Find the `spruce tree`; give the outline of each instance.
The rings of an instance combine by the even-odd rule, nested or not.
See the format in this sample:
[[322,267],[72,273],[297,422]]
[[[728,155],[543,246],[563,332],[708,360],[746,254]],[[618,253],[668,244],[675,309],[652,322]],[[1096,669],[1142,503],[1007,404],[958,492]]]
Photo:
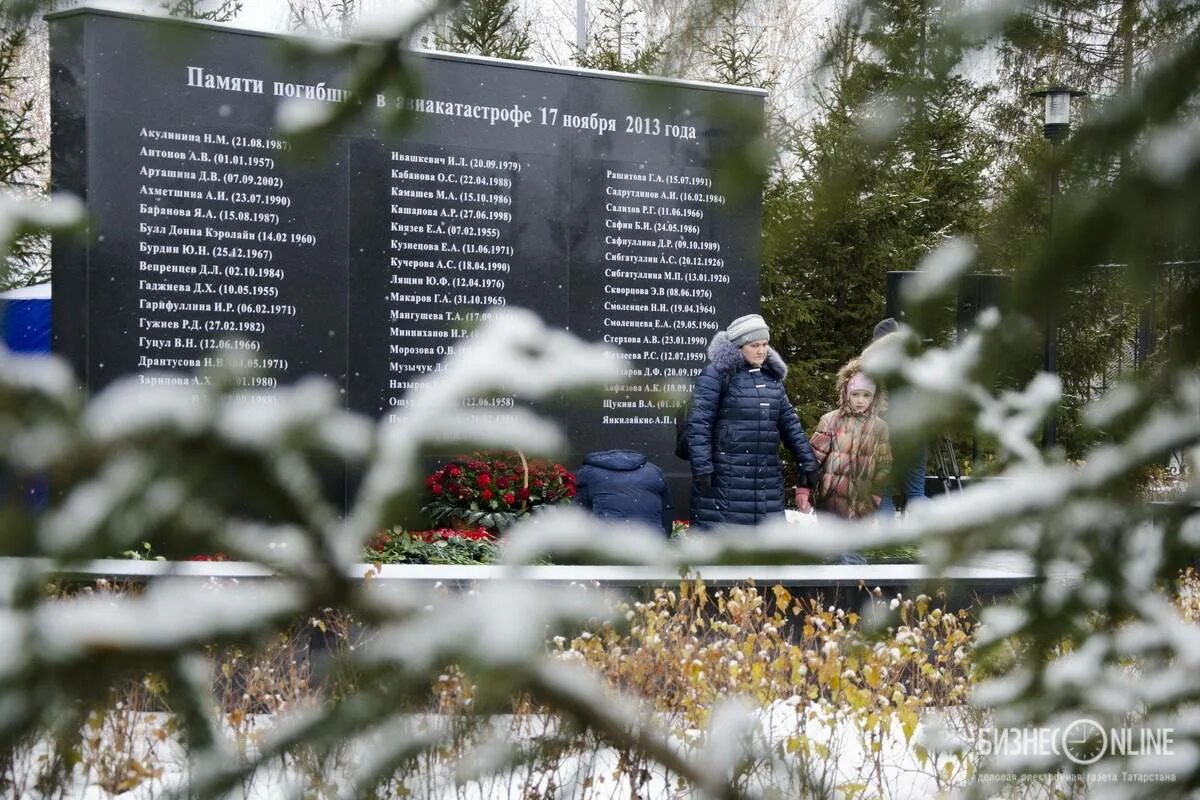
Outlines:
[[653,72],[664,56],[666,43],[661,40],[646,37],[639,28],[638,21],[639,11],[633,0],[602,0],[599,10],[600,22],[597,32],[592,35],[584,51],[575,53],[574,61],[582,67],[615,72],[646,74]]
[[[1008,25],[998,47],[1001,91],[989,108],[1000,156],[994,202],[986,232],[995,267],[1007,272],[1047,242],[1052,224],[1048,182],[1035,194],[1019,190],[1030,174],[1043,170],[1054,149],[1041,136],[1042,103],[1029,99],[1030,91],[1061,83],[1089,93],[1073,112],[1076,126],[1089,116],[1100,115],[1137,89],[1142,75],[1198,35],[1200,8],[1196,4],[1131,0],[1104,0],[1082,5],[1061,0],[1038,0],[1022,10]],[[1168,279],[1162,263],[1193,260],[1200,254],[1171,237],[1156,237],[1137,247],[1139,262],[1133,263],[1116,248],[1095,258],[1056,311],[1058,336],[1058,370],[1064,385],[1064,401],[1059,423],[1059,440],[1070,456],[1079,456],[1088,445],[1079,418],[1083,406],[1110,383],[1115,373],[1133,367],[1135,353],[1145,359],[1165,332],[1154,332],[1155,300],[1133,301],[1121,280],[1114,280],[1109,264],[1121,264],[1137,270],[1147,284]],[[1098,192],[1122,183],[1134,164],[1135,146],[1129,145],[1086,160],[1077,160],[1057,177],[1060,196]]]
[[767,188],[764,199],[764,254],[762,278],[765,311],[772,322],[774,343],[793,368],[787,380],[804,422],[813,423],[828,407],[832,393],[832,378],[840,364],[853,355],[873,323],[881,287],[863,265],[864,256],[878,249],[877,235],[882,229],[877,195],[865,189],[876,182],[879,171],[856,121],[856,109],[866,97],[861,65],[863,46],[855,24],[842,24],[827,34],[830,58],[827,82],[815,91],[819,114],[797,143],[797,179],[779,179]]
[[516,60],[526,60],[532,41],[529,22],[521,23],[516,18],[517,7],[514,0],[464,0],[451,14],[445,33],[436,34],[434,40],[437,48],[442,50]]
[[708,37],[700,42],[699,49],[707,57],[716,82],[732,85],[766,88],[774,84],[763,63],[765,51],[764,34],[761,29],[756,29],[746,20],[752,0],[729,0],[718,7],[712,31]]
[[939,3],[932,0],[875,0],[863,38],[871,53],[863,68],[873,99],[890,98],[888,104],[875,106],[862,120],[870,126],[893,129],[893,134],[880,151],[880,187],[904,213],[898,221],[905,235],[902,249],[897,251],[891,269],[914,269],[921,256],[948,236],[976,233],[981,223],[986,187],[982,176],[989,163],[988,139],[975,121],[990,92],[964,75],[961,68],[973,45],[947,35],[947,17],[957,9],[955,3]]
[[350,36],[357,20],[359,9],[358,0],[288,0],[288,27],[292,30],[299,30],[311,33],[346,37]]
[[821,82],[816,89],[817,113],[795,142],[795,178],[779,178],[765,193],[763,287],[766,307],[779,332],[777,339],[787,361],[800,367],[789,374],[789,384],[808,421],[827,408],[833,397],[833,376],[839,365],[860,352],[883,313],[887,272],[916,269],[923,255],[952,235],[976,233],[982,221],[988,158],[985,137],[973,118],[986,92],[957,72],[966,48],[946,46],[942,34],[946,9],[912,0],[887,0],[873,5],[869,15],[861,7],[834,25],[825,38],[826,59]]
[[[47,150],[35,137],[32,124],[34,101],[19,90],[28,77],[16,74],[17,59],[27,37],[23,28],[0,29],[0,187],[6,190],[35,194],[41,191],[37,178],[38,170],[46,162]],[[44,238],[25,236],[18,239],[11,248],[7,264],[0,264],[0,290],[45,281],[48,277],[49,267]]]
[[226,22],[231,21],[242,11],[242,0],[170,0],[161,4],[161,8],[171,16],[215,22]]

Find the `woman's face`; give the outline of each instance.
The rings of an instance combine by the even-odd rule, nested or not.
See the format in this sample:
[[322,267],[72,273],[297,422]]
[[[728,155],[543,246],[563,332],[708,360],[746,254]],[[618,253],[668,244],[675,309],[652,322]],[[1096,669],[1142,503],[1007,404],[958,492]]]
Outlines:
[[740,349],[748,363],[753,367],[761,367],[765,361],[768,350],[768,339],[763,339],[742,345]]

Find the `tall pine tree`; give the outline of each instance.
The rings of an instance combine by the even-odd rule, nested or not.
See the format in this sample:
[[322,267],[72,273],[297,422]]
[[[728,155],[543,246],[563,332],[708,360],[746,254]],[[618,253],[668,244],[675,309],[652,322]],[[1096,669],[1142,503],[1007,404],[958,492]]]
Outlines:
[[444,32],[435,34],[434,41],[437,48],[442,50],[516,60],[526,60],[532,41],[529,22],[519,22],[516,17],[517,8],[515,0],[464,0],[452,12]]
[[826,410],[833,395],[833,377],[840,365],[857,352],[877,318],[882,278],[879,268],[872,263],[889,226],[887,202],[875,190],[881,170],[860,130],[859,111],[869,94],[862,66],[866,51],[857,20],[846,19],[836,25],[825,35],[828,56],[823,83],[814,89],[818,114],[797,140],[795,178],[780,177],[768,187],[764,197],[764,256],[762,274],[764,309],[772,323],[775,346],[795,368],[788,373],[789,386],[804,421],[813,422]]
[[242,0],[169,0],[161,4],[161,8],[171,16],[215,22],[225,22],[232,21],[242,10]]
[[915,269],[924,254],[952,235],[976,233],[982,221],[988,160],[987,138],[973,119],[987,92],[959,73],[966,45],[949,46],[942,34],[948,9],[920,0],[883,0],[868,7],[855,6],[825,35],[826,61],[815,94],[818,112],[795,143],[795,178],[779,178],[765,193],[763,282],[765,306],[780,334],[775,338],[788,361],[800,367],[788,374],[790,385],[807,421],[829,406],[833,396],[833,376],[839,365],[860,351],[883,312],[887,271]]
[[351,35],[358,17],[359,5],[358,0],[288,0],[288,27],[292,30],[299,30],[311,33],[347,37]]
[[606,71],[645,74],[653,72],[663,57],[665,50],[665,41],[645,36],[638,23],[640,11],[634,0],[601,0],[599,11],[599,23],[597,31],[590,37],[585,50],[575,53],[574,60],[578,66]]
[[765,47],[763,30],[752,25],[748,18],[752,0],[729,0],[719,5],[711,32],[699,44],[699,49],[707,58],[716,82],[732,85],[763,88],[769,88],[774,82],[764,63]]
[[[0,28],[0,188],[37,195],[42,189],[37,180],[38,170],[46,161],[47,149],[34,137],[32,121],[34,100],[18,90],[28,78],[16,73],[17,60],[27,37],[23,28]],[[11,250],[7,264],[0,264],[0,290],[39,282],[48,279],[49,267],[44,239],[28,236],[17,239]]]
[[[1044,169],[1052,149],[1041,137],[1042,104],[1028,99],[1031,91],[1060,83],[1089,92],[1086,102],[1076,104],[1075,121],[1105,112],[1137,89],[1142,73],[1199,34],[1200,5],[1156,0],[1099,0],[1085,4],[1056,0],[1036,0],[1011,19],[997,50],[1002,89],[989,108],[1001,157],[986,237],[996,268],[1007,270],[1020,266],[1048,240],[1051,224],[1049,183],[1035,194],[1022,189],[1029,175]],[[1155,237],[1130,248],[1115,240],[1113,248],[1095,259],[1057,307],[1058,369],[1064,385],[1064,402],[1059,421],[1059,440],[1069,455],[1078,456],[1088,445],[1079,416],[1084,405],[1106,387],[1116,374],[1153,349],[1153,301],[1132,301],[1126,285],[1106,265],[1119,264],[1137,273],[1142,284],[1153,283],[1165,277],[1160,263],[1200,259],[1200,254],[1177,243],[1187,238]],[[1096,193],[1121,184],[1136,162],[1136,144],[1075,163],[1058,175],[1059,195]]]

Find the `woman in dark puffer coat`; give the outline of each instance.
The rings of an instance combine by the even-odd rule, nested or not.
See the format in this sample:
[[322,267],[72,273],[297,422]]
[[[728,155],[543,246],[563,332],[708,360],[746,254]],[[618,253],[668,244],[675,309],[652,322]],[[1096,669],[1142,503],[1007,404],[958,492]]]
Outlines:
[[754,525],[773,515],[782,516],[784,508],[784,484],[778,445],[782,443],[794,454],[802,480],[814,486],[818,464],[796,412],[787,397],[782,383],[788,369],[778,354],[768,346],[769,331],[761,315],[741,316],[713,338],[708,351],[710,362],[696,378],[687,435],[692,474],[691,523],[702,528],[718,524]]

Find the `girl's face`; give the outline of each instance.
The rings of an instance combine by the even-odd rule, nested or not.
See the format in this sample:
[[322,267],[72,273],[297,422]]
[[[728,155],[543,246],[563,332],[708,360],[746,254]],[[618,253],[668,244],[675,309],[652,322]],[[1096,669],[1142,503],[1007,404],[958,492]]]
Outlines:
[[850,409],[856,413],[864,413],[870,406],[873,399],[873,394],[865,389],[857,389],[850,392],[849,399]]
[[767,356],[769,345],[768,340],[764,339],[745,344],[740,347],[746,361],[753,367],[761,367]]

